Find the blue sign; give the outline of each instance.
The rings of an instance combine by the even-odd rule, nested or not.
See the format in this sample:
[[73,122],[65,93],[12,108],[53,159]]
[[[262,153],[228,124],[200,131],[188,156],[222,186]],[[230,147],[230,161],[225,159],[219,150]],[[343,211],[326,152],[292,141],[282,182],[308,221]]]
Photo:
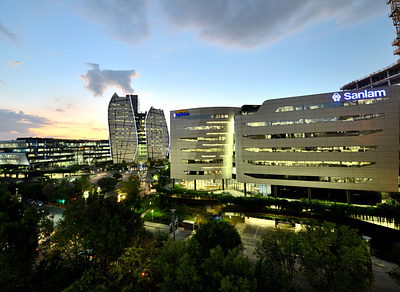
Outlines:
[[184,116],[188,116],[189,114],[189,112],[184,110],[180,110],[180,111],[175,112],[173,115],[174,118]]
[[[381,89],[379,90],[366,90],[359,92],[345,92],[343,95],[343,99],[347,101],[351,100],[366,99],[381,97],[383,97],[387,96],[386,90]],[[342,98],[341,94],[337,93],[334,93],[331,98],[335,102],[340,102],[341,98]]]

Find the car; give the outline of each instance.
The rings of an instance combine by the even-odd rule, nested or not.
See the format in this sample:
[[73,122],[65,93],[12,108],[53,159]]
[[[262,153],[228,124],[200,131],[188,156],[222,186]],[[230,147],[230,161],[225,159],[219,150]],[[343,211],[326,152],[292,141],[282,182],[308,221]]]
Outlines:
[[36,200],[35,205],[40,206],[38,207],[44,206],[44,203],[41,201],[37,201]]
[[30,199],[27,199],[27,203],[32,204],[34,203],[34,200]]

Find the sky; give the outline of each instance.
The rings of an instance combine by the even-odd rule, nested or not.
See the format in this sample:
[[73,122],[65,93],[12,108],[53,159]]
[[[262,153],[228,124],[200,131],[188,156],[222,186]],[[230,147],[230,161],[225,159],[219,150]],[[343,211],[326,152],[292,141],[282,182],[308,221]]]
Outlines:
[[21,137],[39,137],[81,139],[108,139],[107,108],[112,95],[138,94],[141,112],[147,111],[152,107],[163,110],[168,121],[170,111],[198,107],[227,106],[239,107],[245,104],[260,104],[269,99],[338,91],[341,86],[392,64],[398,60],[393,54],[391,43],[397,35],[392,21],[388,16],[390,9],[385,0],[133,0],[0,0],[0,142]]

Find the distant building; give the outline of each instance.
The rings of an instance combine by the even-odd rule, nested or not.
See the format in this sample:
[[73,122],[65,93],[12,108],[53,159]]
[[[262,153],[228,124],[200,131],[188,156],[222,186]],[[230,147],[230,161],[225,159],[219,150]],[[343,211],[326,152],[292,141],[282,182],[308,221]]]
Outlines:
[[109,138],[111,150],[112,159],[114,163],[130,163],[134,162],[141,163],[145,162],[149,159],[154,160],[161,160],[167,158],[169,149],[169,136],[166,122],[163,110],[151,108],[148,112],[143,113],[139,112],[138,99],[138,95],[126,95],[126,97],[120,97],[115,93],[111,98],[108,109]]
[[341,90],[356,90],[370,88],[377,88],[387,86],[400,85],[400,63],[399,61],[391,65],[359,79],[351,82],[341,87]]
[[19,138],[16,140],[4,141],[0,141],[0,167],[9,167],[33,169],[51,167],[61,167],[76,164],[93,164],[97,162],[105,162],[111,160],[109,142],[106,140],[83,140],[63,139],[41,138]]

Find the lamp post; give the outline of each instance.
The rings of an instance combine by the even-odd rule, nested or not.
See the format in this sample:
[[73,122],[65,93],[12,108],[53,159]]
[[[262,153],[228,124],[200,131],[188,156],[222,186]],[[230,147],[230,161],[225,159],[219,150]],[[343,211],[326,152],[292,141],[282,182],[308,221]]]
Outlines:
[[154,210],[151,211],[152,215],[152,223],[153,221],[153,214]]
[[175,243],[175,213],[176,209],[171,209],[172,215],[172,229],[174,241],[174,245]]

